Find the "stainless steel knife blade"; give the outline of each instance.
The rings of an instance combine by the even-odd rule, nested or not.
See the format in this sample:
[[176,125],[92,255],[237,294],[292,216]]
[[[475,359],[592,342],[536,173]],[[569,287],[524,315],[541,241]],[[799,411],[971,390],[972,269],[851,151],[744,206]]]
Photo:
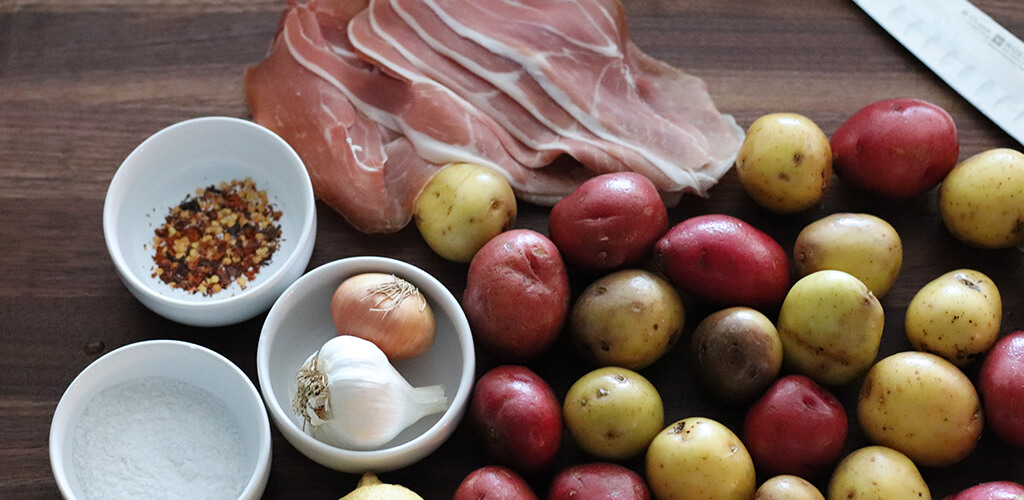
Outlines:
[[1024,145],[1024,43],[985,13],[966,0],[853,0],[856,4],[952,88],[1020,143]]

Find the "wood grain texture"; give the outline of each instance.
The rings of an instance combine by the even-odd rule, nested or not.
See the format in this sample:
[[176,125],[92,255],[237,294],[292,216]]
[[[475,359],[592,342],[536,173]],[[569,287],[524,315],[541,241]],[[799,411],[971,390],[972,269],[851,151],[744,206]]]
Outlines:
[[[123,288],[106,253],[101,224],[103,200],[109,182],[121,161],[144,138],[170,123],[201,115],[249,116],[243,97],[242,71],[265,54],[285,2],[251,0],[0,0],[0,339],[0,498],[55,498],[59,495],[49,467],[47,443],[50,419],[61,394],[74,377],[101,354],[129,343],[156,338],[177,338],[213,348],[235,362],[255,381],[255,353],[262,317],[223,329],[197,329],[170,323],[147,310]],[[950,110],[960,130],[962,158],[992,147],[1021,147],[960,98],[848,0],[625,0],[633,37],[646,52],[704,78],[720,108],[746,126],[765,112],[790,111],[807,115],[829,134],[859,107],[878,99],[907,95],[928,99]],[[864,211],[886,218],[902,235],[905,247],[904,270],[892,291],[884,297],[886,327],[881,355],[908,349],[901,324],[906,306],[920,286],[954,267],[972,267],[992,276],[1004,296],[1003,332],[1024,329],[1024,254],[1019,250],[979,251],[953,240],[939,222],[935,191],[909,201],[887,202],[854,191],[835,181],[824,203],[795,217],[768,214],[751,204],[730,172],[706,199],[688,198],[669,212],[673,223],[704,212],[735,215],[772,234],[789,253],[798,230],[811,221],[836,211]],[[413,227],[385,237],[359,234],[328,208],[320,204],[317,244],[310,267],[352,255],[381,255],[406,260],[439,277],[459,297],[464,289],[466,266],[449,263],[432,254]],[[489,462],[465,423],[439,451],[419,464],[383,476],[387,481],[403,483],[430,499],[448,499],[465,474]],[[713,416],[737,430],[744,409],[725,406],[704,395],[686,366],[685,337],[668,356],[642,372],[658,386],[666,405],[666,423],[693,415]],[[336,499],[351,489],[359,478],[325,469],[302,456],[275,431],[272,474],[265,498]],[[1008,449],[986,431],[975,453],[957,466],[922,470],[937,498],[980,481],[1003,479],[1024,482],[1024,452]],[[559,397],[588,369],[563,342],[530,367],[548,379]],[[979,0],[975,3],[1020,36],[1024,34],[1024,13],[1017,0]],[[547,232],[546,210],[523,205],[517,226]],[[566,439],[558,466],[588,460]],[[699,304],[688,304],[688,332],[708,310]],[[852,415],[857,387],[836,389]],[[866,443],[854,420],[849,449]],[[530,478],[542,498],[549,475]],[[574,290],[582,290],[586,279],[574,275]],[[480,374],[495,362],[481,357]],[[639,459],[626,464],[642,471]]]

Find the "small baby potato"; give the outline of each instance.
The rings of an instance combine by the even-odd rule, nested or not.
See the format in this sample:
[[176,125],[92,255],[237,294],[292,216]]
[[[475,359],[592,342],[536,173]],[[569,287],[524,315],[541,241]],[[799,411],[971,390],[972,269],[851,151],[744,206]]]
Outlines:
[[936,354],[957,365],[962,367],[983,356],[997,341],[1001,327],[1002,305],[999,290],[991,279],[979,271],[968,269],[958,269],[947,273],[923,286],[915,295],[908,306],[905,319],[905,328],[908,339],[915,349]]
[[775,326],[770,319],[757,310],[747,307],[737,306],[712,313],[698,324],[691,339],[691,358],[696,372],[711,395],[727,402],[747,402],[761,395],[776,379],[782,366],[783,352],[782,344]]
[[502,361],[520,363],[536,359],[551,347],[561,332],[568,316],[571,302],[569,280],[565,266],[555,245],[544,235],[530,229],[515,229],[499,234],[486,243],[474,257],[469,266],[462,304],[472,330],[474,342],[482,350]]
[[654,496],[660,500],[688,500],[705,499],[728,500],[748,500],[753,497],[756,487],[756,479],[753,461],[741,440],[726,426],[714,420],[701,417],[691,417],[674,423],[662,430],[651,443],[646,454],[646,474],[649,486]]
[[587,361],[596,366],[615,365],[637,370],[651,365],[672,347],[681,334],[685,320],[684,305],[680,296],[669,282],[652,272],[638,269],[626,269],[615,272],[597,280],[585,289],[572,307],[568,321],[569,334],[574,347]]
[[913,351],[894,354],[878,362],[867,374],[862,384],[857,407],[858,420],[865,434],[872,442],[900,451],[921,466],[940,467],[954,464],[964,459],[974,450],[983,428],[982,406],[977,392],[970,379],[953,364],[933,354]]
[[606,367],[591,371],[576,381],[567,392],[562,411],[566,427],[573,439],[582,450],[598,458],[609,460],[618,460],[633,457],[642,452],[664,426],[664,414],[662,400],[656,388],[642,375],[622,367]]
[[902,242],[896,230],[886,221],[870,214],[852,213],[836,213],[813,222],[805,227],[798,235],[794,245],[794,269],[799,278],[814,272],[827,269],[844,271],[860,279],[877,298],[882,298],[892,286],[900,272],[903,259]]
[[828,187],[832,174],[832,152],[828,138],[817,125],[805,116],[791,113],[774,113],[760,117],[752,123],[738,152],[736,166],[739,179],[743,187],[755,202],[771,211],[779,213],[794,213],[806,210],[820,201]]
[[939,209],[945,226],[957,238],[967,244],[983,248],[1008,248],[1024,242],[1024,154],[1014,150],[1002,148],[981,152],[961,162],[949,173],[940,188]]
[[524,478],[513,470],[504,466],[490,465],[476,469],[466,476],[457,488],[453,495],[452,500],[537,500],[538,498]]
[[600,462],[572,465],[558,472],[552,480],[546,500],[650,500],[650,492],[643,478],[633,470],[615,463]]
[[820,490],[808,481],[800,477],[792,475],[779,475],[771,478],[766,481],[759,487],[755,493],[754,500],[826,500]]
[[666,207],[653,183],[643,175],[633,172],[616,172],[599,175],[589,179],[551,208],[549,220],[549,235],[562,254],[568,265],[590,272],[605,272],[624,267],[637,265],[648,255],[654,244],[667,230],[668,219]]
[[784,367],[807,376],[824,385],[842,385],[850,382],[868,370],[874,362],[880,345],[884,324],[884,311],[878,300],[860,280],[846,272],[835,270],[822,270],[801,278],[789,291],[779,312],[777,326],[783,346]]
[[482,246],[493,237],[512,227],[516,219],[517,209],[515,194],[507,180],[502,174],[486,166],[464,163],[448,164],[435,174],[415,201],[413,215],[417,228],[428,245],[441,257],[458,263],[468,263]]
[[523,474],[535,474],[551,466],[557,458],[563,435],[563,419],[561,407],[550,386],[533,371],[523,365],[500,365],[487,372],[476,381],[466,415],[488,456],[496,462]]
[[918,468],[910,458],[896,450],[882,446],[868,446],[857,450],[845,457],[835,469],[828,485],[827,494],[829,500],[889,500],[902,499],[931,500],[931,493]]

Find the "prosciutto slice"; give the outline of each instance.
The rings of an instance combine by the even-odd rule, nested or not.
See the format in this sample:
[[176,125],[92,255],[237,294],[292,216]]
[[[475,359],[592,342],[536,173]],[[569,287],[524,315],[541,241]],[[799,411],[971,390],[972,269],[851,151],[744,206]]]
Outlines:
[[267,58],[245,72],[246,97],[255,120],[281,135],[299,153],[311,175],[317,196],[344,216],[358,230],[369,233],[396,232],[409,222],[415,198],[438,169],[450,162],[469,162],[488,165],[505,174],[520,200],[551,206],[593,174],[629,170],[648,176],[672,203],[684,191],[704,195],[731,166],[743,134],[733,120],[717,112],[702,81],[645,55],[629,40],[623,7],[615,0],[334,0],[289,0]]

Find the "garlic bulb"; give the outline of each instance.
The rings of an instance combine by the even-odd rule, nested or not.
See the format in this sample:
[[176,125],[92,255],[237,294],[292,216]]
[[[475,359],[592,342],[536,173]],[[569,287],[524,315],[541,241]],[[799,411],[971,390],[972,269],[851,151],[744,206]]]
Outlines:
[[343,448],[364,450],[378,447],[390,441],[420,418],[444,411],[448,404],[441,385],[413,388],[390,363],[384,353],[374,343],[354,336],[343,335],[334,337],[327,342],[302,365],[296,377],[297,391],[293,400],[293,410],[303,417],[311,435],[322,442]]

